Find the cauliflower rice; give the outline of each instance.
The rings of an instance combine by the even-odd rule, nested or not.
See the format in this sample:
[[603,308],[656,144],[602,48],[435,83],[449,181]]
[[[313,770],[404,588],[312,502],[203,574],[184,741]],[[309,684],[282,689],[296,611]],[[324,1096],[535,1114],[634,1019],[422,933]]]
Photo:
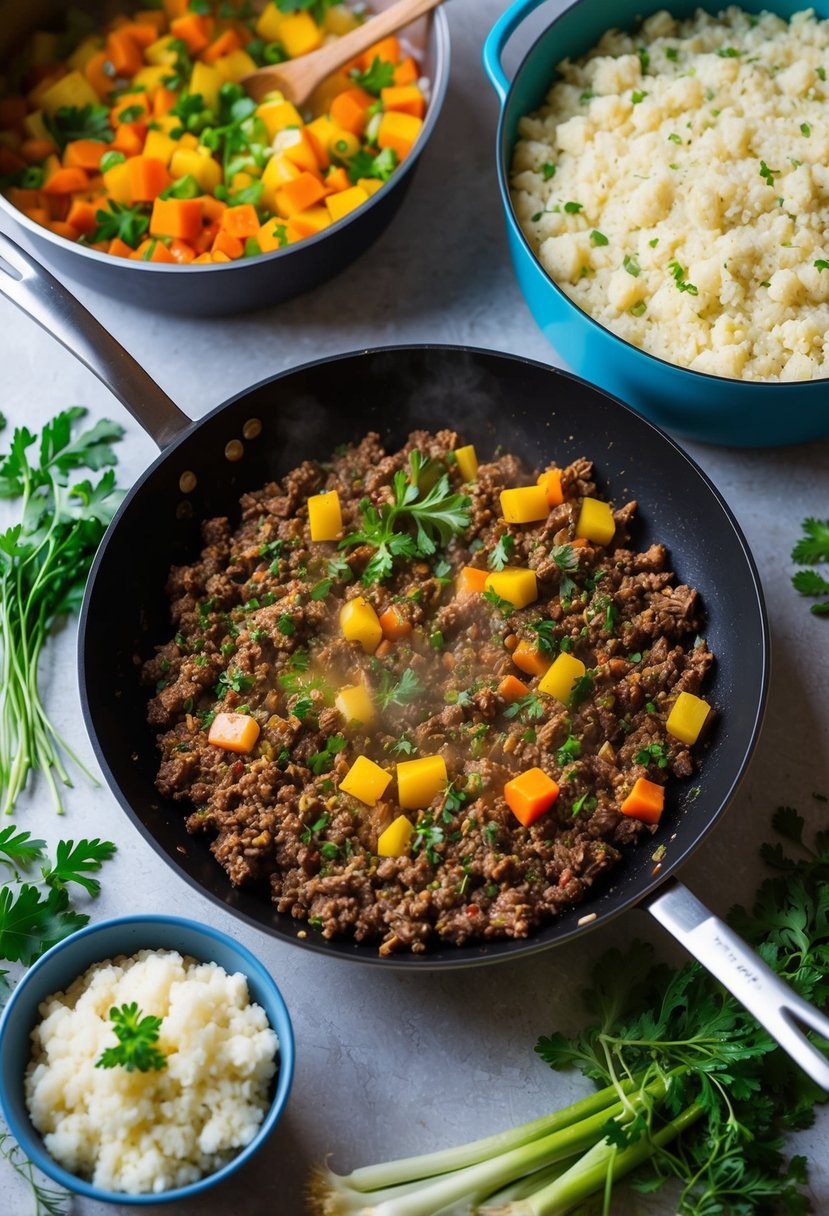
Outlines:
[[[132,1194],[157,1193],[186,1185],[221,1167],[253,1139],[269,1104],[269,1084],[275,1072],[278,1040],[262,1007],[250,1001],[246,978],[238,973],[231,975],[215,963],[199,963],[174,951],[143,950],[131,957],[122,956],[92,966],[65,991],[51,996],[39,1006],[42,1020],[32,1032],[33,1054],[25,1079],[26,1102],[32,1121],[52,1157],[67,1170],[103,1188]],[[157,1046],[168,1058],[163,1071],[129,1072],[122,1067],[96,1068],[95,1063],[105,1048],[117,1043],[109,1017],[110,1008],[135,1001],[143,1013],[163,1017]]]
[[772,381],[808,380],[829,375],[829,24],[807,9],[787,21],[768,12],[756,17],[732,6],[716,17],[699,10],[693,19],[680,22],[663,10],[648,18],[634,35],[612,30],[579,62],[563,61],[542,110],[521,120],[510,180],[518,221],[546,271],[579,307],[624,339],[672,363],[724,377]]

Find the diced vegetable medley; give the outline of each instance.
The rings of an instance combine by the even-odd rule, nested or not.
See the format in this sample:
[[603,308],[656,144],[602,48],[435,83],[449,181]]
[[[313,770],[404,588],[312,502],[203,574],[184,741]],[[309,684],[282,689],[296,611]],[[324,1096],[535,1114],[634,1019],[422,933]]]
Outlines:
[[258,67],[296,58],[353,29],[365,17],[332,0],[271,0],[257,11],[245,0],[145,0],[142,8],[114,17],[104,30],[84,27],[66,35],[39,30],[17,60],[18,77],[0,100],[0,189],[16,208],[57,235],[121,258],[176,264],[221,263],[272,252],[320,233],[370,200],[410,152],[422,128],[427,101],[418,65],[395,35],[383,39],[319,87],[306,113],[274,91],[258,105],[239,83]]

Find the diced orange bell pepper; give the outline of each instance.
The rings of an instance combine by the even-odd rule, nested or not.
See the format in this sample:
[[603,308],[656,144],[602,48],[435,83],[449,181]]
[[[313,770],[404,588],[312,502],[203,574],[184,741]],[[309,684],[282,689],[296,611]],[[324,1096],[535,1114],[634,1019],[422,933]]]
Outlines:
[[109,59],[106,51],[102,50],[91,57],[84,66],[84,75],[89,83],[101,99],[105,101],[114,88],[115,83],[114,78],[106,69]]
[[664,787],[649,780],[639,777],[630,792],[621,804],[620,810],[624,815],[639,819],[649,824],[655,824],[659,822],[664,808]]
[[339,167],[332,169],[324,179],[324,185],[325,191],[329,193],[334,192],[343,191],[350,188],[352,184],[344,167]]
[[392,148],[402,162],[410,152],[422,127],[422,120],[411,115],[394,111],[390,111],[383,114],[378,131],[377,142],[380,149]]
[[110,241],[107,252],[111,255],[124,258],[131,258],[134,250],[121,239],[117,237]]
[[456,589],[458,595],[465,595],[483,592],[488,574],[486,570],[476,568],[468,566],[464,566],[458,575]]
[[519,669],[532,676],[540,676],[545,674],[549,667],[551,661],[536,648],[526,641],[520,640],[512,653],[512,660]]
[[522,772],[504,785],[504,798],[516,818],[525,826],[529,826],[538,818],[552,807],[559,795],[559,785],[539,767],[534,767]]
[[403,86],[413,84],[419,79],[419,73],[416,62],[412,57],[408,56],[394,68],[394,84],[397,86]]
[[528,686],[522,681],[513,675],[507,675],[500,682],[497,688],[498,695],[508,703],[512,703],[528,695],[530,690]]
[[162,241],[156,238],[151,238],[143,241],[130,255],[132,260],[142,260],[157,263],[171,263],[175,261]]
[[169,243],[168,250],[173,260],[180,264],[189,264],[196,258],[196,252],[192,245],[180,239],[176,238]]
[[318,203],[326,195],[326,188],[313,173],[305,171],[292,181],[286,182],[276,193],[277,208],[281,214],[291,217]]
[[142,124],[135,124],[123,123],[116,128],[114,139],[108,147],[112,150],[123,152],[126,157],[130,158],[139,156],[143,149],[146,132],[146,126]]
[[106,55],[117,77],[131,78],[144,64],[142,49],[130,35],[125,33],[121,30],[115,30],[108,35],[105,46]]
[[412,625],[410,621],[400,616],[397,609],[392,605],[379,615],[380,624],[385,638],[390,641],[395,641],[409,635],[412,631]]

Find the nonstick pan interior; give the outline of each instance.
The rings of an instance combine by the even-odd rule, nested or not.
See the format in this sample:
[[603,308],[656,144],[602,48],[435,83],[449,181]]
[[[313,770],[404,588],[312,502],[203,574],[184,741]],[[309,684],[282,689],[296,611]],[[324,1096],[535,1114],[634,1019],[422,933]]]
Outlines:
[[[421,967],[470,965],[540,949],[584,931],[581,919],[593,913],[592,928],[644,896],[688,856],[725,808],[746,765],[759,729],[767,682],[768,636],[758,577],[744,539],[731,514],[707,478],[673,441],[626,407],[582,381],[534,362],[486,351],[444,346],[387,348],[320,361],[266,380],[220,406],[169,446],[129,493],[103,544],[91,575],[81,623],[80,660],[84,713],[100,763],[122,806],[159,854],[191,884],[236,915],[274,935],[329,954],[392,966]],[[380,960],[375,943],[327,942],[305,924],[275,912],[264,891],[234,890],[203,839],[188,836],[184,826],[185,809],[159,797],[153,783],[158,764],[153,732],[146,723],[147,690],[139,685],[139,664],[171,634],[164,586],[170,565],[193,561],[200,549],[200,521],[219,514],[238,520],[238,497],[310,458],[325,458],[336,445],[376,429],[389,446],[400,444],[412,429],[448,427],[456,428],[484,459],[501,446],[535,466],[585,455],[594,460],[600,489],[618,504],[635,497],[641,505],[633,543],[643,548],[658,540],[666,544],[679,579],[701,590],[707,619],[705,635],[717,658],[709,693],[721,716],[697,779],[669,784],[667,809],[653,842],[630,849],[605,886],[527,941],[501,941]],[[666,847],[658,874],[651,856],[660,844]]]

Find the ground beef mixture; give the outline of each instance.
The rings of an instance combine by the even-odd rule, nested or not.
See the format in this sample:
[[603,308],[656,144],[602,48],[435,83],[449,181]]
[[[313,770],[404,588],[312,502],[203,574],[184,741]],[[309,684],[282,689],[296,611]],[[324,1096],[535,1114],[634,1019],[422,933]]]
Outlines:
[[[537,473],[509,454],[480,465],[475,479],[465,484],[452,454],[464,441],[449,431],[413,433],[402,450],[388,454],[374,434],[334,454],[329,463],[306,462],[282,479],[242,498],[240,525],[218,517],[203,524],[204,549],[198,562],[171,570],[168,586],[175,635],[143,666],[144,679],[156,689],[148,707],[162,757],[156,785],[163,796],[183,803],[190,833],[206,833],[231,883],[268,890],[275,905],[326,937],[345,935],[377,943],[381,953],[427,951],[432,944],[523,937],[579,901],[620,856],[618,847],[653,829],[619,812],[621,803],[638,776],[661,783],[694,771],[688,748],[665,732],[666,715],[679,690],[698,693],[714,656],[699,637],[701,610],[696,590],[677,583],[661,543],[639,553],[629,543],[636,502],[615,509],[615,536],[609,545],[573,544],[581,499],[597,496],[591,461],[580,458],[561,471],[564,499],[542,523],[505,525],[499,491],[536,482]],[[367,584],[363,576],[376,551],[371,545],[311,542],[306,499],[324,490],[339,493],[345,536],[364,527],[367,506],[391,502],[394,473],[410,469],[413,450],[430,460],[431,480],[446,475],[451,493],[468,495],[469,526],[426,557],[395,557],[390,577]],[[337,788],[357,756],[364,755],[393,773],[397,761],[441,753],[451,781],[426,809],[406,812],[416,829],[404,857],[378,857],[377,838],[400,813],[394,780],[372,808]],[[516,669],[511,656],[522,639],[551,656],[568,650],[588,667],[577,705],[536,694],[537,680]],[[463,565],[491,569],[503,562],[536,570],[539,600],[517,611],[480,593],[458,594],[456,578]],[[369,654],[343,637],[338,616],[344,601],[359,593],[381,614],[392,603],[412,631]],[[521,825],[503,799],[504,782],[537,765],[561,785],[557,803],[527,828]],[[251,753],[240,756],[208,742],[208,728],[217,711],[249,712],[261,728]],[[338,689],[364,680],[378,712],[370,730],[344,720],[334,704]],[[497,688],[510,672],[529,684],[530,695],[508,704]]]

